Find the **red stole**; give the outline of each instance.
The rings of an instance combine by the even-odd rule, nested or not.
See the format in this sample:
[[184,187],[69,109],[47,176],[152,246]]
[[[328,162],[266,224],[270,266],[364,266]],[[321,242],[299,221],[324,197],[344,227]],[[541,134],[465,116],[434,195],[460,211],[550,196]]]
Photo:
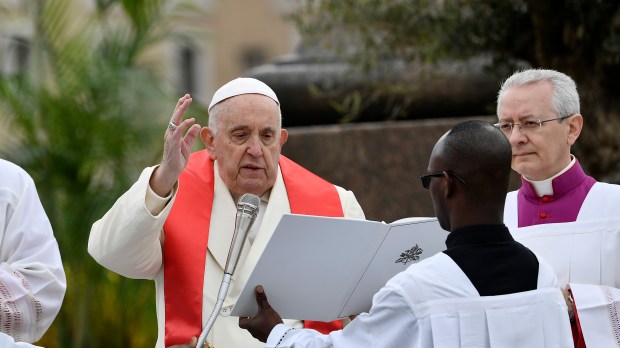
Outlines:
[[[581,327],[578,315],[578,312],[576,306],[574,309],[574,313],[575,319],[571,324],[571,329],[573,337],[574,347],[577,348],[586,348],[585,340]],[[568,295],[572,297],[572,293],[571,290],[568,290],[570,294]]]
[[[164,225],[165,238],[163,255],[164,259],[165,327],[165,346],[187,343],[193,336],[198,337],[202,329],[202,306],[205,264],[214,191],[214,177],[213,162],[205,149],[191,155],[187,166],[180,176],[177,197]],[[339,196],[335,187],[331,184],[281,155],[279,163],[286,189],[292,213],[299,214],[338,217],[344,216]],[[342,328],[342,321],[328,323],[305,321],[304,326],[325,333]]]

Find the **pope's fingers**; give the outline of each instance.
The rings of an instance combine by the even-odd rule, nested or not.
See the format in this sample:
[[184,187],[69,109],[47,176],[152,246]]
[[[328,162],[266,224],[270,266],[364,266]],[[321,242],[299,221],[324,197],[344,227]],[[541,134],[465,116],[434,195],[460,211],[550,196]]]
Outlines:
[[191,103],[192,102],[192,98],[187,94],[185,96],[180,99],[174,111],[170,121],[174,124],[178,126],[183,119],[183,116],[185,112]]
[[185,97],[184,96],[178,99],[177,104],[176,104],[173,111],[173,116],[174,114],[178,109],[182,103]]
[[[186,161],[191,152],[191,148],[200,130],[200,125],[195,124],[195,120],[193,117],[182,122],[173,130],[167,129],[164,136],[163,155],[162,165],[165,161],[168,164],[176,163],[184,157]],[[172,166],[172,168],[179,168],[176,164]],[[175,171],[184,169],[183,168],[175,169]],[[187,135],[183,135],[187,130]]]
[[174,122],[170,122],[168,126],[167,132],[171,135],[176,139],[180,139],[187,130],[195,124],[195,119],[193,118],[189,118],[173,126]]
[[193,124],[189,129],[183,139],[184,144],[191,152],[191,149],[200,131],[200,126],[196,124]]
[[200,127],[196,125],[193,125],[188,131],[184,138],[182,139],[181,144],[181,153],[183,157],[188,161],[192,151],[192,148],[197,137]]
[[175,106],[173,113],[174,114],[183,103],[183,101],[189,97],[190,97],[189,94],[186,94],[180,98]]

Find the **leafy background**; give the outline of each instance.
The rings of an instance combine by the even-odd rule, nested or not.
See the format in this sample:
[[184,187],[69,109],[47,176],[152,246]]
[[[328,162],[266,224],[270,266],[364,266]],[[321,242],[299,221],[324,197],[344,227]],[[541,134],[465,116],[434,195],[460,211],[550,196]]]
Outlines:
[[172,6],[161,0],[101,0],[96,2],[96,11],[87,17],[75,7],[78,2],[67,0],[31,1],[28,5],[35,22],[35,42],[31,45],[32,68],[21,74],[0,77],[0,111],[3,129],[8,136],[0,150],[0,157],[17,163],[32,175],[58,240],[67,278],[67,291],[62,308],[53,325],[38,344],[47,347],[150,347],[156,340],[157,327],[154,305],[154,286],[152,281],[127,279],[101,267],[86,253],[90,227],[136,179],[141,169],[159,161],[165,125],[178,97],[169,93],[172,89],[165,81],[156,55],[149,52],[155,45],[175,35],[188,35],[192,33],[174,33],[171,28],[179,13],[197,10],[186,4]]

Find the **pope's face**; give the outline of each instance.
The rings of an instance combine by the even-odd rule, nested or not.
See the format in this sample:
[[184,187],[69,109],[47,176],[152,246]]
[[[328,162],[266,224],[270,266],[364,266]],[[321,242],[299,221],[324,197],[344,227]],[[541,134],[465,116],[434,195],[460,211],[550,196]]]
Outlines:
[[203,128],[201,136],[211,157],[217,162],[220,177],[232,193],[240,196],[246,193],[250,193],[260,196],[272,188],[277,178],[278,164],[281,149],[287,138],[287,131],[280,128],[279,109],[277,104],[271,98],[258,94],[247,94],[230,98],[222,102],[227,104],[219,108],[215,135],[210,128]]
[[[522,129],[518,126],[514,126],[511,133],[507,135],[512,149],[512,169],[531,180],[545,180],[555,175],[565,168],[570,162],[570,148],[577,138],[581,127],[581,114],[562,120],[543,123],[541,127],[533,129]],[[547,120],[567,115],[556,115],[552,107],[553,87],[550,82],[544,81],[528,85],[508,88],[499,100],[498,111],[499,122],[509,122],[515,124],[521,124],[527,121]]]

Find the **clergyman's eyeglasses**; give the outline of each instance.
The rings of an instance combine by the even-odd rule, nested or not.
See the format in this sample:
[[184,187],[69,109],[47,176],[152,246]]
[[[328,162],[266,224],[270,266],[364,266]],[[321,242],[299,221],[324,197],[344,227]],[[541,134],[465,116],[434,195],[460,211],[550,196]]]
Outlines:
[[512,132],[515,126],[518,126],[520,131],[523,133],[535,131],[541,128],[543,123],[552,121],[561,120],[571,117],[572,115],[568,116],[560,117],[549,119],[543,120],[537,119],[539,120],[526,120],[520,123],[504,122],[500,122],[493,125],[500,129],[505,135],[509,136]]
[[453,172],[449,171],[444,171],[440,172],[434,173],[420,176],[421,181],[422,185],[425,189],[429,189],[432,177],[441,177],[445,175],[452,175],[464,184],[466,184],[466,181],[460,177],[460,176]]

